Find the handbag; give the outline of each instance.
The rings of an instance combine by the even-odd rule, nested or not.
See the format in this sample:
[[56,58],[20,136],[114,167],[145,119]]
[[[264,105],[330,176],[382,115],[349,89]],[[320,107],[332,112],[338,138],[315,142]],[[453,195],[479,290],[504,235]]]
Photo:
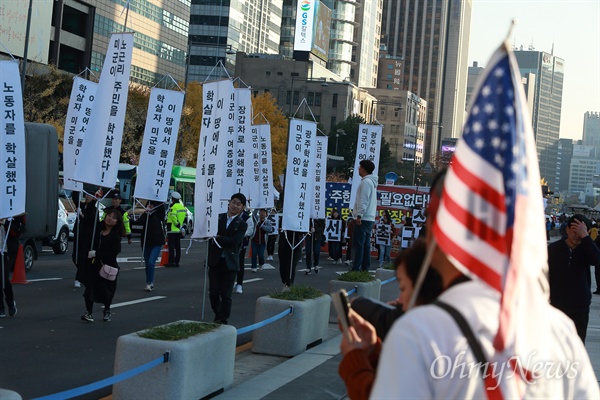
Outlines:
[[114,281],[115,280],[117,276],[119,271],[117,268],[110,266],[106,264],[103,264],[101,268],[100,267],[99,275],[103,278],[110,281]]

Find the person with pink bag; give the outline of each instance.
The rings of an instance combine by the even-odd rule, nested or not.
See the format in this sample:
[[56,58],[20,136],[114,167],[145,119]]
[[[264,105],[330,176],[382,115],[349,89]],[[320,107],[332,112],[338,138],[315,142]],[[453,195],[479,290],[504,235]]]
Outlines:
[[122,215],[116,210],[111,210],[106,215],[103,221],[98,223],[98,228],[95,233],[92,250],[88,252],[88,256],[91,260],[92,267],[85,271],[82,282],[86,288],[84,294],[86,309],[86,313],[81,316],[82,321],[93,322],[93,303],[99,303],[104,304],[103,321],[108,322],[111,320],[111,313],[110,309],[116,290],[118,278],[112,274],[101,274],[102,269],[111,271],[110,267],[119,269],[117,262],[117,256],[121,250],[121,240],[126,234]]

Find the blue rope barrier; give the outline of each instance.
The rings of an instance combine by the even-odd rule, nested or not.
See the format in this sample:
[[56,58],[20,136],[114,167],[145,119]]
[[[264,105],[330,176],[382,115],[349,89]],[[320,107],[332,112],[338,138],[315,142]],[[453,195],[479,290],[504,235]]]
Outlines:
[[141,373],[151,369],[163,363],[167,363],[169,360],[169,352],[165,352],[162,356],[147,363],[116,375],[97,382],[54,394],[34,399],[35,400],[51,400],[68,399],[86,394],[130,378]]
[[349,296],[357,292],[357,287],[354,287],[354,288],[348,291],[347,290],[347,295]]
[[267,325],[280,319],[287,315],[291,314],[293,310],[293,306],[290,306],[288,309],[274,316],[262,321],[237,330],[237,336],[254,330]]
[[396,280],[396,277],[391,277],[393,278],[390,278],[381,282],[381,285],[383,285],[391,282]]

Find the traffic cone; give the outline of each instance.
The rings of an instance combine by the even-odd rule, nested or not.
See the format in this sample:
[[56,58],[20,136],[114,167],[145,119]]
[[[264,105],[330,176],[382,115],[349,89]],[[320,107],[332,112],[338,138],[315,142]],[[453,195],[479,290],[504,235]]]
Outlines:
[[168,241],[169,240],[165,239],[165,243],[161,251],[161,255],[160,266],[166,266],[168,263],[168,255],[169,257],[168,248]]
[[13,284],[29,284],[30,282],[26,280],[26,275],[24,262],[24,258],[23,245],[19,243],[19,246],[15,262],[15,265],[11,282]]

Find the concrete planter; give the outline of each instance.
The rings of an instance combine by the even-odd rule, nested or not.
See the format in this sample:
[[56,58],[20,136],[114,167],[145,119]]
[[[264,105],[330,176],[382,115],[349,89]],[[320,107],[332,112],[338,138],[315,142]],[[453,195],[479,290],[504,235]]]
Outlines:
[[331,299],[327,294],[315,299],[300,301],[295,301],[275,299],[268,296],[264,296],[257,299],[255,315],[255,322],[259,322],[278,314],[293,305],[293,313],[254,331],[253,333],[252,352],[257,353],[293,357],[305,351],[308,345],[326,337],[328,332],[328,318]]
[[[177,341],[166,341],[143,338],[136,333],[120,336],[117,341],[114,375],[139,366],[159,357],[166,351],[170,351],[170,358],[168,362],[114,385],[112,396],[114,400],[125,399],[198,399],[222,389],[226,389],[233,384],[235,353],[237,331],[233,326],[223,325],[212,331]],[[195,321],[178,321],[182,322],[197,322]]]
[[[329,281],[329,293],[332,293],[342,289],[349,291],[357,287],[357,291],[349,297],[359,296],[372,298],[378,300],[380,299],[381,289],[381,283],[380,279],[376,279],[370,282],[350,282],[335,280]],[[329,318],[329,322],[333,323],[337,323],[337,314],[333,306],[331,306]]]
[[[380,300],[385,301],[385,302],[397,299],[399,295],[399,290],[397,281],[393,281],[381,286]],[[383,282],[391,278],[395,278],[395,271],[393,270],[378,268],[375,272],[375,277],[379,279]]]

